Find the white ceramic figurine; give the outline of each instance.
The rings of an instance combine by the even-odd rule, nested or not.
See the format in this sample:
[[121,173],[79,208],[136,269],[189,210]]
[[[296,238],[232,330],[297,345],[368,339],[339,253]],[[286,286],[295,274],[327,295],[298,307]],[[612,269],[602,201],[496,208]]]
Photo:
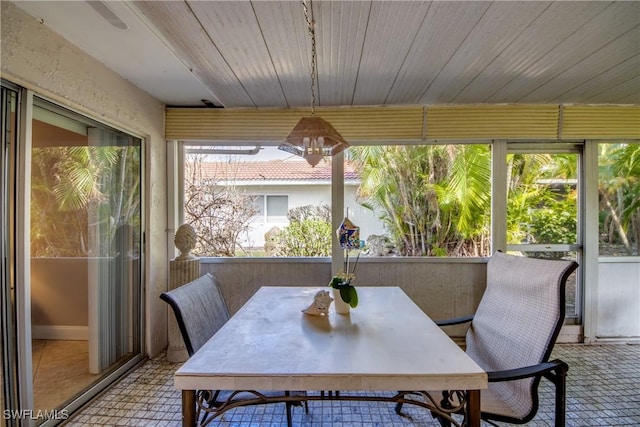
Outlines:
[[330,295],[329,291],[321,290],[316,293],[313,301],[311,305],[302,311],[304,313],[309,315],[318,316],[328,316],[329,309],[333,299]]

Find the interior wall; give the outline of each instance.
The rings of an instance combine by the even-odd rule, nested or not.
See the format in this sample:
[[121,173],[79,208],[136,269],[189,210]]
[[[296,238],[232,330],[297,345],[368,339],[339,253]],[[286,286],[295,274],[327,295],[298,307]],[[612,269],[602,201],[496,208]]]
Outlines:
[[32,272],[31,282],[32,296],[32,326],[75,326],[88,327],[88,258],[31,258]]
[[164,135],[164,105],[80,50],[9,2],[1,2],[1,44],[0,71],[3,78],[31,90],[64,106],[114,127],[144,138],[146,162],[145,178],[145,226],[146,352],[152,357],[167,347],[167,321],[166,308],[159,299],[159,294],[167,288],[167,269],[168,261],[166,253],[167,240],[166,227],[166,149]]

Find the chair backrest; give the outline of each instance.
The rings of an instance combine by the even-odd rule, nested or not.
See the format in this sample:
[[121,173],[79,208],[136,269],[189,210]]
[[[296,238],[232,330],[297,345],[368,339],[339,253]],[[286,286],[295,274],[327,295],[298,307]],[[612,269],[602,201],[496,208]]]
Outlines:
[[161,294],[160,298],[170,305],[174,313],[189,356],[193,355],[212,336],[224,325],[229,318],[229,312],[218,283],[214,276],[208,273],[199,278],[175,289]]
[[[578,265],[574,261],[534,259],[496,252],[489,261],[487,267],[487,286],[466,337],[466,352],[486,371],[497,371],[531,366],[548,361],[565,317],[565,282]],[[522,380],[494,383],[490,385],[493,391],[509,401],[511,415],[517,418],[523,418],[537,409],[537,386],[541,378],[530,378]]]

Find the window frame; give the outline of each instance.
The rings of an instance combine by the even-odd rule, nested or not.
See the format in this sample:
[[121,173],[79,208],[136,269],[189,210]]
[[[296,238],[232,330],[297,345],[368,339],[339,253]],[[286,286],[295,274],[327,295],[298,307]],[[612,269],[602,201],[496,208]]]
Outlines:
[[259,211],[253,220],[259,223],[264,225],[275,224],[279,224],[286,221],[287,218],[286,211],[284,215],[270,215],[269,202],[269,198],[274,198],[276,197],[281,198],[286,198],[287,211],[288,211],[289,201],[289,196],[286,194],[263,193],[259,194],[252,194],[252,196],[256,197],[256,200],[262,200],[262,203],[256,204],[258,206],[259,204]]
[[[168,140],[168,161],[175,166],[170,168],[170,177],[177,177],[177,183],[184,183],[184,169],[187,153],[187,147],[191,147],[195,153],[212,153],[215,149],[207,148],[215,145],[222,148],[215,154],[253,154],[262,147],[277,147],[281,141],[269,141],[241,140],[234,141],[224,140]],[[345,195],[344,163],[345,155],[341,152],[332,157],[331,168],[331,188],[332,230],[338,229],[343,220],[345,209],[344,199]],[[493,169],[495,163],[493,145],[497,140],[489,139],[457,140],[378,140],[374,141],[356,140],[349,140],[350,146],[388,146],[401,145],[412,146],[445,145],[488,145]],[[177,200],[174,211],[170,211],[170,221],[172,216],[178,220],[169,222],[177,225],[185,222],[184,209],[184,187],[181,185],[169,186],[168,201]],[[335,274],[341,270],[344,262],[344,252],[340,247],[336,237],[332,235],[332,272]],[[496,251],[496,246],[492,237],[495,231],[492,218],[490,232],[490,252]],[[494,197],[491,193],[491,204],[490,214],[493,218],[495,213],[493,207]],[[471,259],[479,257],[443,257],[453,259]],[[493,176],[495,172],[492,168],[491,185],[493,194]],[[170,252],[174,248],[167,248]],[[296,257],[285,257],[289,259]]]

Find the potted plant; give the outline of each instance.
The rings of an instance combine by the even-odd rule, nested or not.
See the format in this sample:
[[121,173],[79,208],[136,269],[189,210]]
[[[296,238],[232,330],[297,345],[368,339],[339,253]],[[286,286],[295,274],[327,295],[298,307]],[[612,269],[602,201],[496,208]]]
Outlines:
[[355,278],[355,271],[360,254],[358,255],[351,271],[349,267],[349,249],[359,249],[362,243],[359,239],[359,227],[356,226],[346,217],[337,231],[338,238],[341,248],[345,250],[345,269],[334,276],[332,278],[329,284],[333,289],[336,312],[340,314],[347,314],[350,307],[355,308],[358,304],[358,296],[356,288],[352,283]]
[[[334,296],[336,300],[336,310],[338,310],[339,302],[338,297],[352,308],[358,307],[358,296],[356,288],[351,283],[355,276],[353,273],[348,274],[341,271],[338,275],[334,276],[329,284],[333,289],[339,291],[334,293]],[[355,265],[354,270],[355,272]]]

